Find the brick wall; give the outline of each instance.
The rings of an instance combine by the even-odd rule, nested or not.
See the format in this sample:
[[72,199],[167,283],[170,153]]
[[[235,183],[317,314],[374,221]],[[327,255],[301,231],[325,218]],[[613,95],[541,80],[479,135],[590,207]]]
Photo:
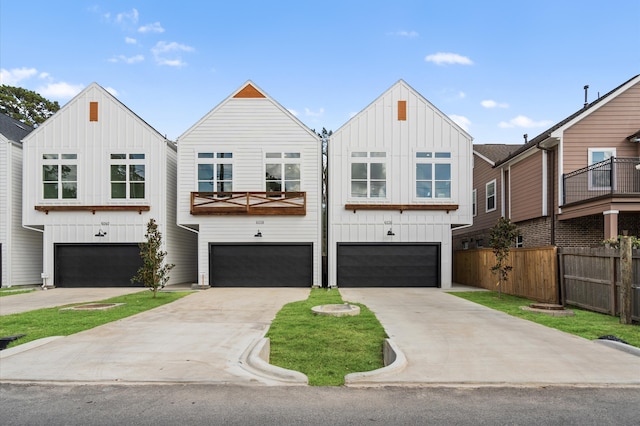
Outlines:
[[551,245],[551,219],[548,217],[543,217],[535,219],[519,222],[516,224],[518,227],[518,231],[522,237],[523,247],[541,247]]
[[601,245],[601,242],[604,238],[604,216],[600,214],[556,222],[556,238],[555,245],[559,247],[597,247]]

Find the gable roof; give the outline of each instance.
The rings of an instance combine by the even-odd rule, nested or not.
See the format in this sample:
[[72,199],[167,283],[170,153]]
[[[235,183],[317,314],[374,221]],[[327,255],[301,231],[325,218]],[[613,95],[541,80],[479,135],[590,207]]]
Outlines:
[[640,82],[640,74],[638,74],[604,95],[600,97],[564,119],[535,137],[505,158],[495,164],[498,166],[508,161],[553,136],[553,132],[564,130],[563,127],[571,125],[585,116],[591,113],[618,95],[626,90],[626,86],[631,86]]
[[34,130],[34,128],[11,117],[5,114],[0,113],[0,132],[7,140],[20,143],[24,137]]
[[509,156],[513,152],[517,150],[521,146],[510,144],[478,144],[473,146],[473,151],[484,159],[488,161],[492,166],[497,162]]

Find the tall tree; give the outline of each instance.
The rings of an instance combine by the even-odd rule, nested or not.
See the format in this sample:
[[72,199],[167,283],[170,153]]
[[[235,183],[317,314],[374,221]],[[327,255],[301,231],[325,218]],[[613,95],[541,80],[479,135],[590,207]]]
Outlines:
[[511,220],[502,216],[491,230],[489,244],[496,258],[496,264],[490,268],[493,274],[498,274],[499,280],[497,285],[499,290],[499,297],[501,297],[502,288],[502,284],[507,280],[509,272],[512,270],[512,266],[508,263],[509,252],[511,247],[518,235],[517,226],[509,221]]
[[161,250],[162,244],[162,236],[155,221],[152,217],[147,224],[147,231],[145,235],[146,241],[139,244],[140,254],[144,264],[139,268],[136,275],[130,280],[133,282],[141,282],[153,292],[153,297],[155,298],[158,290],[163,288],[169,279],[169,271],[176,265],[172,264],[166,264],[164,261],[167,252]]
[[32,91],[22,88],[5,85],[0,85],[0,112],[31,126],[36,127],[60,109],[60,106],[57,101],[53,102]]

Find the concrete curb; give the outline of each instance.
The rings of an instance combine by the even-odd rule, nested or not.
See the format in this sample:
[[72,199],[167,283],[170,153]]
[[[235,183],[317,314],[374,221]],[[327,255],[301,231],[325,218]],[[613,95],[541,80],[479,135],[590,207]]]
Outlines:
[[23,352],[43,345],[51,342],[65,336],[52,336],[50,337],[42,338],[13,347],[0,351],[0,359],[1,359]]
[[640,348],[635,347],[627,344],[611,340],[600,339],[593,340],[598,343],[634,355],[640,357]]
[[241,367],[247,371],[266,380],[267,384],[308,385],[308,379],[306,375],[300,372],[283,368],[269,364],[270,348],[270,339],[262,337],[253,342],[242,355],[239,362]]
[[345,385],[353,385],[372,384],[379,383],[376,379],[380,376],[387,376],[398,373],[404,369],[407,365],[407,360],[404,354],[395,343],[390,339],[385,339],[383,347],[383,359],[385,367],[372,371],[351,373],[345,376]]

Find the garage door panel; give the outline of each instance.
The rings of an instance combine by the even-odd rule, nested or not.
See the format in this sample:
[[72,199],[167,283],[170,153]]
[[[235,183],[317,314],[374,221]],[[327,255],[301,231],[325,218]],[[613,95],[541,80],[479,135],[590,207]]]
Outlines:
[[311,287],[313,283],[313,243],[285,244],[222,244],[210,243],[210,285],[218,287]]
[[338,286],[347,287],[438,287],[440,283],[440,245],[435,243],[429,244],[375,244],[349,243],[339,243],[337,247],[337,264]]
[[142,265],[142,260],[139,254],[140,250],[138,244],[133,243],[129,244],[56,244],[54,248],[55,254],[55,286],[60,287],[135,287],[142,286],[142,283],[132,283],[131,279]]

